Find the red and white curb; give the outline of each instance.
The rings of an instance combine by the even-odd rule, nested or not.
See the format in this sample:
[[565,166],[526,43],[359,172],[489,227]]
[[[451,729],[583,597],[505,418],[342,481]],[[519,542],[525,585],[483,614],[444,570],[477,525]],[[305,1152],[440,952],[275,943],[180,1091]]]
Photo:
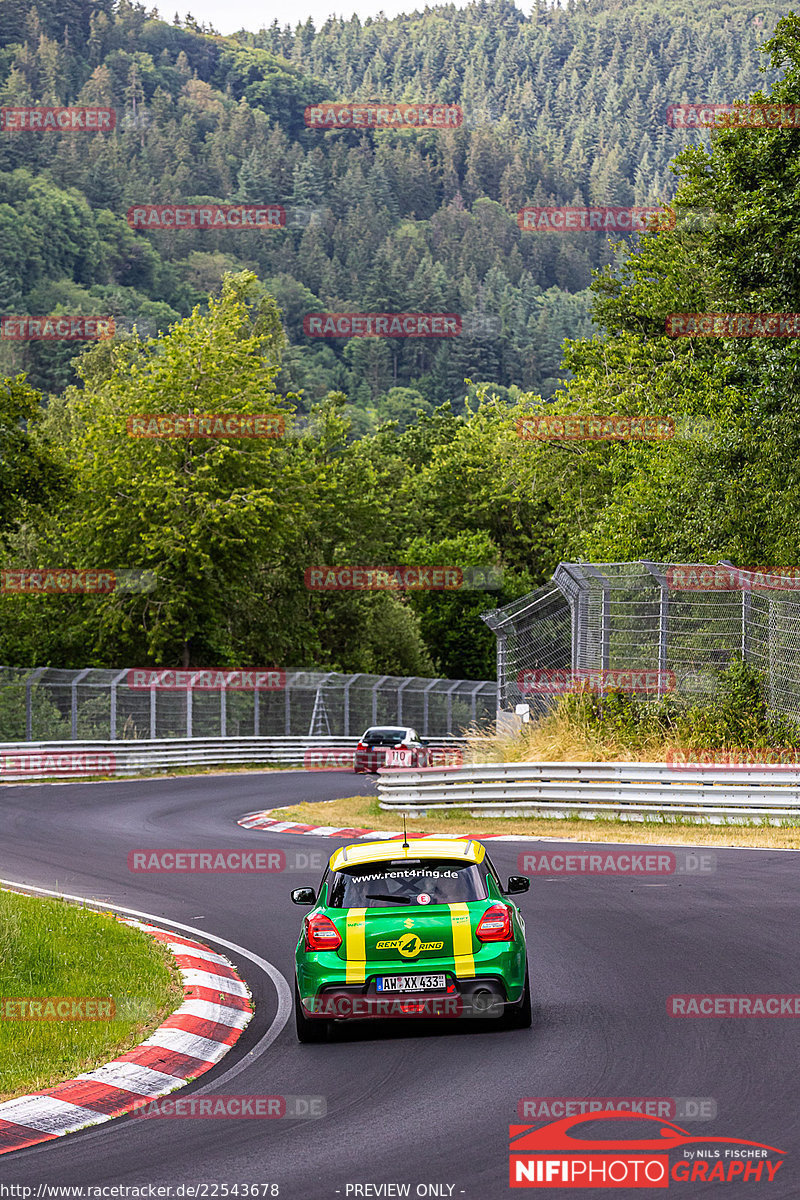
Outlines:
[[406,837],[410,840],[483,840],[510,841],[545,840],[521,835],[465,833],[461,834],[439,833],[427,834],[410,831],[406,835],[401,831],[383,831],[360,828],[316,826],[274,819],[269,814],[274,810],[265,810],[246,814],[237,820],[237,824],[246,828],[262,830],[272,833],[306,834],[316,836],[351,839],[356,841],[383,840],[398,840]]
[[122,922],[143,931],[172,950],[183,980],[184,1003],[138,1046],[110,1062],[45,1091],[0,1103],[0,1154],[37,1144],[110,1120],[181,1087],[212,1068],[231,1049],[251,1019],[250,992],[229,960],[200,942],[131,918],[117,917]]

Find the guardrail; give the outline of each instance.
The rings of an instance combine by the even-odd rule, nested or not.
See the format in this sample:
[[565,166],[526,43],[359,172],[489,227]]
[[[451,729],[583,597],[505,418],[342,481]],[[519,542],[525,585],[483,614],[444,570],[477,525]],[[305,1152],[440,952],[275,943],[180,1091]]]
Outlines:
[[[263,737],[94,741],[76,742],[0,743],[0,783],[39,778],[80,778],[109,775],[120,776],[167,767],[251,764],[308,766],[312,769],[346,769],[353,766],[351,755],[358,741],[356,737],[313,736],[309,737]],[[445,750],[463,740],[456,738],[429,738],[427,743],[433,748]]]
[[436,810],[469,809],[472,816],[489,817],[535,816],[596,818],[609,817],[623,820],[670,819],[716,823],[764,821],[773,824],[800,822],[800,766],[671,767],[661,763],[561,763],[484,764],[441,771],[383,770],[379,775],[380,807],[420,815]]

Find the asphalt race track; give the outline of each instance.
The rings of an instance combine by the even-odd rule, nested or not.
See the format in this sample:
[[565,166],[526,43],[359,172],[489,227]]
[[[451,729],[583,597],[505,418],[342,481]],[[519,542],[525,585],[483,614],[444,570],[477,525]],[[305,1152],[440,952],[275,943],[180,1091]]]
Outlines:
[[[667,1016],[666,997],[680,993],[798,993],[797,955],[800,903],[797,853],[719,850],[715,872],[652,880],[619,877],[535,878],[519,902],[527,923],[534,1015],[532,1030],[469,1030],[464,1023],[361,1025],[328,1044],[300,1046],[274,981],[249,958],[226,949],[255,994],[256,1016],[233,1051],[212,1071],[180,1093],[324,1096],[328,1115],[318,1120],[142,1120],[128,1116],[65,1139],[0,1157],[0,1185],[174,1185],[192,1185],[275,1184],[288,1200],[403,1194],[390,1190],[353,1191],[354,1184],[410,1184],[409,1196],[424,1195],[417,1185],[440,1185],[426,1194],[489,1200],[508,1196],[508,1125],[519,1121],[516,1104],[524,1097],[701,1097],[716,1101],[717,1117],[705,1122],[675,1119],[695,1134],[749,1139],[779,1147],[787,1156],[774,1181],[669,1183],[680,1196],[800,1198],[800,1116],[798,1074],[798,1019],[674,1018]],[[128,851],[141,848],[259,848],[322,856],[340,844],[330,839],[243,830],[235,818],[258,808],[373,790],[375,781],[343,772],[289,772],[113,783],[0,787],[0,878],[100,899],[192,927],[212,945],[220,937],[264,959],[291,984],[294,947],[304,911],[290,903],[289,889],[318,882],[320,868],[272,874],[132,874],[127,865]],[[501,875],[516,873],[521,843],[488,844]],[[619,1195],[619,1190],[561,1188],[553,1196]]]

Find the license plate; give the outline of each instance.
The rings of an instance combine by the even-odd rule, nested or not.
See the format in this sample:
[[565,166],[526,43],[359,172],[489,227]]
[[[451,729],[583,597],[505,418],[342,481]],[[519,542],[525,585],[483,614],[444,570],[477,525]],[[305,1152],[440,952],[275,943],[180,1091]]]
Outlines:
[[377,977],[376,986],[378,992],[410,992],[432,990],[445,990],[447,985],[446,976],[442,974],[416,975],[383,976]]

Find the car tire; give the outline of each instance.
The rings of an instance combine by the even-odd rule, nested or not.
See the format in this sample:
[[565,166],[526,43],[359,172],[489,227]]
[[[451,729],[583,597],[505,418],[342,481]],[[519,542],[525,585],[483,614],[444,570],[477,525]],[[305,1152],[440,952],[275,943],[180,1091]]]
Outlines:
[[519,1002],[508,1007],[504,1016],[504,1024],[506,1028],[513,1028],[517,1029],[530,1028],[532,1024],[532,1011],[529,972],[526,962],[525,980],[522,997]]
[[294,1001],[296,1032],[298,1040],[302,1043],[317,1043],[327,1040],[329,1022],[324,1019],[315,1019],[306,1017],[301,1005],[297,983],[295,979],[294,992]]

